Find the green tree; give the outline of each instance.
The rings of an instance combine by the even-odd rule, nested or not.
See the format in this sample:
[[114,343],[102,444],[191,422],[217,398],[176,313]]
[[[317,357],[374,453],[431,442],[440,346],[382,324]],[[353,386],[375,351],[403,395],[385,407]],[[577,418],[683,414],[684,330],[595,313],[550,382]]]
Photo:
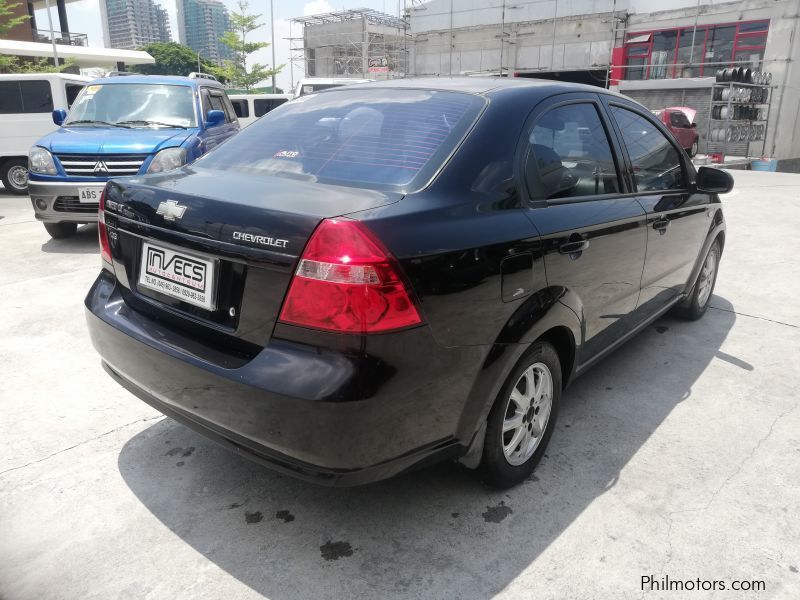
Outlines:
[[[146,45],[141,49],[155,58],[155,64],[134,66],[131,70],[138,73],[149,75],[168,75],[187,76],[191,72],[198,71],[198,55],[191,48],[175,42],[155,42]],[[225,81],[225,74],[222,68],[205,59],[201,58],[199,67],[202,72],[214,75],[220,80]]]
[[247,59],[248,55],[271,45],[265,42],[247,42],[247,36],[264,25],[258,22],[262,15],[247,15],[249,5],[246,0],[239,0],[237,4],[239,12],[231,12],[230,18],[232,30],[228,31],[220,38],[221,42],[233,51],[235,58],[231,60],[226,60],[224,68],[227,78],[233,86],[243,88],[248,91],[257,83],[278,73],[284,65],[271,69],[264,65],[256,63],[251,65],[248,70]]
[[49,73],[70,72],[77,73],[75,60],[71,58],[66,59],[62,64],[55,66],[51,60],[46,58],[20,60],[20,58],[13,56],[6,56],[0,55],[0,74],[5,73]]
[[29,15],[14,16],[14,10],[23,4],[21,2],[11,3],[7,0],[0,0],[0,38],[13,28],[25,22],[30,18]]
[[[11,3],[7,0],[0,0],[0,39],[11,29],[23,23],[29,19],[29,15],[15,16],[14,9],[21,6],[21,2]],[[18,62],[15,57],[0,55],[0,73],[7,72],[14,72],[12,70]]]

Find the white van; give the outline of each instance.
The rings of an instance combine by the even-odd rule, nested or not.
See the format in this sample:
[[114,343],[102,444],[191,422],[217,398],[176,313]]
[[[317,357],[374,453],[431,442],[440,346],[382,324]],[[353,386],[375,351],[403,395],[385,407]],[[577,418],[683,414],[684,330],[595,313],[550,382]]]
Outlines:
[[28,164],[28,152],[32,145],[39,139],[56,128],[52,115],[54,108],[68,108],[83,88],[93,78],[76,75],[75,74],[0,74],[0,159],[0,177],[7,193],[27,194]]
[[296,86],[294,96],[296,98],[308,94],[319,92],[323,90],[350,84],[363,83],[374,81],[373,79],[328,78],[321,78],[311,77],[301,79]]
[[284,103],[292,99],[292,94],[228,94],[232,103],[241,127],[243,128],[253,122],[258,118]]

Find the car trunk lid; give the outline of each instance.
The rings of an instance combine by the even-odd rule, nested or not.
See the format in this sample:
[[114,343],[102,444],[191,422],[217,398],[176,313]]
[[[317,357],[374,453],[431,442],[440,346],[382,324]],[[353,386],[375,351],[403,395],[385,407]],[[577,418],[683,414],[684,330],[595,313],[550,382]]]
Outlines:
[[[120,180],[109,185],[105,206],[116,276],[122,285],[125,299],[133,308],[157,318],[169,318],[168,322],[191,330],[200,335],[214,335],[220,344],[230,343],[242,351],[253,351],[267,343],[298,260],[309,238],[321,220],[397,202],[402,194],[261,175],[257,176],[237,173],[234,180],[230,173],[187,167],[162,176]],[[197,290],[183,284],[195,285],[190,279],[192,268],[213,278],[206,296],[192,296]],[[173,279],[167,283],[171,290],[157,289],[147,284],[160,283],[149,278],[156,272]],[[147,268],[175,267],[178,263],[180,276]]]

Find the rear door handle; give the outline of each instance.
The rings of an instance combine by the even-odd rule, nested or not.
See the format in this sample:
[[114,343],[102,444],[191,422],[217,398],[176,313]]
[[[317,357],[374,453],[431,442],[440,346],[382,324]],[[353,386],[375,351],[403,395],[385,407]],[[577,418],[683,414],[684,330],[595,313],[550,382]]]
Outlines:
[[589,240],[581,240],[579,241],[573,241],[564,243],[559,246],[559,252],[562,254],[576,254],[582,252],[589,247]]
[[653,228],[663,235],[667,230],[670,224],[669,220],[665,218],[658,218],[653,224]]

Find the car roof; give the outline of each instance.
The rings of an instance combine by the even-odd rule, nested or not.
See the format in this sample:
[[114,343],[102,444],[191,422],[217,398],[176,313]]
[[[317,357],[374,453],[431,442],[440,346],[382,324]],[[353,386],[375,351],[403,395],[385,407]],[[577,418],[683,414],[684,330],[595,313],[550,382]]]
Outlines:
[[223,89],[223,87],[219,82],[207,79],[176,76],[146,75],[118,75],[93,80],[91,84],[101,84],[105,85],[112,84],[155,84],[178,85],[193,87],[201,85]]
[[605,89],[594,86],[544,79],[513,77],[488,77],[456,76],[454,77],[426,77],[399,79],[349,85],[348,90],[357,89],[388,88],[403,89],[420,89],[463,92],[479,95],[486,95],[503,90],[538,90],[544,95],[578,91],[613,94]]

